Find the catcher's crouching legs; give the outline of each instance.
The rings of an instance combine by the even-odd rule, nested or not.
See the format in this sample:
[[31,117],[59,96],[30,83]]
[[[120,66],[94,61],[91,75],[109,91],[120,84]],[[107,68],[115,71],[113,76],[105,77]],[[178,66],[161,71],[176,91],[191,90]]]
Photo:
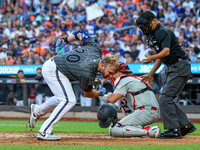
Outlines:
[[139,127],[135,126],[128,126],[130,125],[124,126],[119,126],[117,125],[112,128],[113,127],[110,127],[109,132],[112,137],[137,137],[144,136],[148,135],[149,137],[154,138],[158,137],[159,132],[160,134],[160,129],[156,126],[150,127],[149,125],[147,128],[143,129]]
[[115,126],[112,128],[110,128],[110,135],[114,137],[131,137],[146,136],[147,134],[147,130],[143,129],[139,127],[133,126]]

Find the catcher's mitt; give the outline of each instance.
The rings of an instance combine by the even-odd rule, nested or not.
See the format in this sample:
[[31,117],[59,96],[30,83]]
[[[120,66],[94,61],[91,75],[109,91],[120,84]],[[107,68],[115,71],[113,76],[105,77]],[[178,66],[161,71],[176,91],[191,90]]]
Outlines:
[[99,91],[99,85],[101,85],[101,80],[99,78],[95,78],[94,82],[93,89],[97,91],[98,89]]

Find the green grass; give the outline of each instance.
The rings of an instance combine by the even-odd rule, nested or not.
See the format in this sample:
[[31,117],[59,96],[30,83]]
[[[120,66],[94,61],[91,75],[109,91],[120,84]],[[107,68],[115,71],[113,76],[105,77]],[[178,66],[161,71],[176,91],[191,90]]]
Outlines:
[[[199,150],[200,148],[200,144],[195,144],[197,145],[114,145],[110,146],[106,145],[102,146],[98,145],[99,146],[93,145],[0,145],[0,150],[36,150],[34,149],[43,150],[148,150],[170,150],[168,149],[174,150],[178,150],[182,149],[187,150]],[[59,121],[54,127],[54,128],[53,132],[62,133],[108,133],[108,128],[104,129],[99,127],[97,122],[89,122],[67,121]],[[0,120],[0,132],[32,132],[36,133],[37,132],[44,121],[38,121],[36,127],[36,128],[31,130],[28,126],[28,121],[8,120]],[[200,128],[200,124],[194,124],[197,128],[197,130],[193,133],[190,135],[200,135],[200,131],[198,129]],[[161,123],[155,123],[151,125],[158,125],[161,129],[163,132],[163,124]]]
[[178,150],[182,149],[187,150],[198,150],[200,149],[200,145],[167,145],[169,146],[161,145],[137,145],[129,146],[125,145],[121,146],[106,146],[84,145],[65,145],[67,146],[61,145],[44,145],[46,146],[41,145],[37,146],[29,145],[22,145],[24,146],[19,145],[13,146],[15,145],[7,145],[9,146],[0,145],[0,149],[3,150],[36,150],[34,149],[43,150],[170,150],[168,149],[174,150]]
[[[99,127],[98,122],[87,122],[69,121],[59,121],[54,127],[53,132],[62,133],[108,133],[108,128],[104,129]],[[38,121],[35,128],[31,130],[28,125],[28,121],[9,120],[0,120],[0,132],[38,132],[40,128],[40,127],[44,121]],[[195,132],[191,133],[191,135],[200,135],[200,128],[200,124],[195,124],[194,122],[194,124],[197,128],[197,129]],[[156,125],[160,127],[161,131],[164,131],[162,123],[155,123],[150,126]]]

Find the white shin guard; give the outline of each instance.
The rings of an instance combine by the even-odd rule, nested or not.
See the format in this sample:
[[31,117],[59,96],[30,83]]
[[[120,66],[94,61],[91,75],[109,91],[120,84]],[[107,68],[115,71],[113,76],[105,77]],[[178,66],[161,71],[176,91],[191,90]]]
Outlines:
[[133,137],[146,136],[147,134],[147,130],[143,129],[139,127],[133,126],[123,126],[119,127],[115,126],[115,127],[109,129],[110,135],[114,137]]

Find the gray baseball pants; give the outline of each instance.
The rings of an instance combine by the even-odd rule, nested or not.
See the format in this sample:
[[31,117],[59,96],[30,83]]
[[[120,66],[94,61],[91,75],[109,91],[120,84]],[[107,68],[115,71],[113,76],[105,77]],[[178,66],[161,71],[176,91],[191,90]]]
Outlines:
[[181,110],[179,106],[175,103],[174,98],[178,96],[184,87],[186,85],[187,81],[191,75],[191,68],[190,64],[188,60],[182,60],[166,68],[166,82],[160,95],[159,99],[160,111],[164,126],[164,129],[172,129],[180,127],[180,128],[184,126],[190,122],[188,118],[185,113]]

